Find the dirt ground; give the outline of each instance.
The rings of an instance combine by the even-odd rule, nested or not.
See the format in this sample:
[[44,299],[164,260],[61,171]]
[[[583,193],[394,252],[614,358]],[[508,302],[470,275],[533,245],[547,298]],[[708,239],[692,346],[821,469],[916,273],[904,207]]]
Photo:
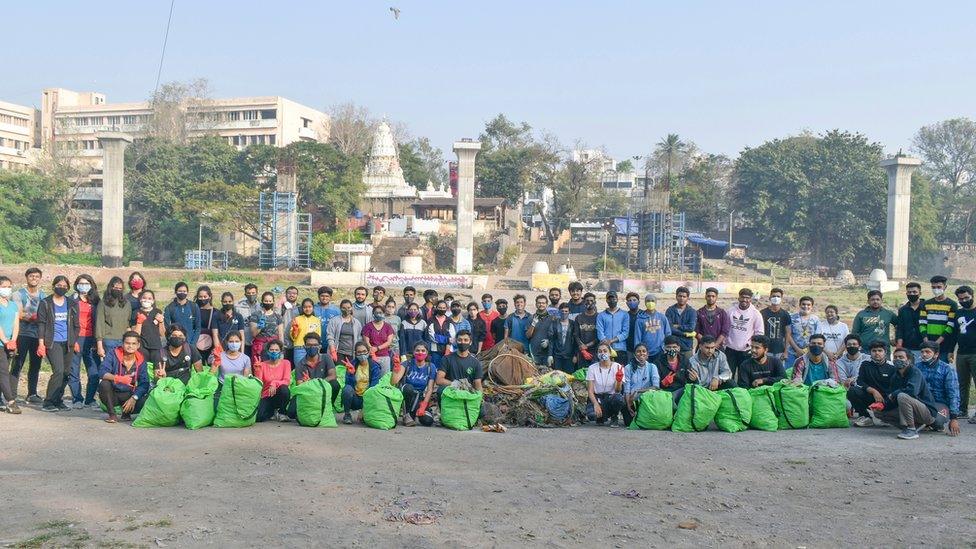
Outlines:
[[[124,424],[106,425],[96,411],[49,413],[27,407],[22,416],[0,415],[0,483],[6,504],[0,516],[0,545],[129,547],[254,546],[428,547],[435,546],[508,547],[519,545],[555,547],[694,546],[976,546],[976,428],[965,424],[960,438],[925,432],[917,441],[898,441],[893,428],[690,434],[634,431],[591,426],[559,429],[514,429],[502,434],[415,427],[383,432],[356,425],[329,429],[302,428],[293,423],[269,423],[239,430],[136,429]],[[416,512],[433,524],[412,524],[399,520]],[[609,493],[639,492],[634,500]]]

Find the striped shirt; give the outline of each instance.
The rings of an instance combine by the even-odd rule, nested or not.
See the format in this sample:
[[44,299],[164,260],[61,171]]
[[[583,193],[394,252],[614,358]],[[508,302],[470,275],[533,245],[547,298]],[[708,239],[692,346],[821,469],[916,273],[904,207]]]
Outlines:
[[919,327],[923,337],[929,340],[936,340],[941,337],[947,337],[952,335],[954,331],[957,305],[952,299],[947,298],[941,301],[930,299],[924,302],[920,308],[919,321]]

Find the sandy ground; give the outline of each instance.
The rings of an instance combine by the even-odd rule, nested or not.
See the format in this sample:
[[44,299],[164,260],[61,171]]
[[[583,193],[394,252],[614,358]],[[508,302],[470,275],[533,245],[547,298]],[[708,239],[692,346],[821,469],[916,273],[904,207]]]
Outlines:
[[[382,432],[356,425],[329,429],[301,428],[294,423],[264,424],[241,430],[140,429],[103,423],[95,411],[77,411],[49,414],[28,407],[22,416],[0,415],[0,483],[6,503],[0,517],[0,545],[32,540],[46,546],[296,546],[415,547],[442,546],[509,547],[519,545],[556,547],[691,546],[976,546],[976,428],[967,425],[958,439],[930,432],[911,442],[895,440],[893,428],[731,434],[646,432],[590,426],[566,429],[513,429],[501,434],[414,427]],[[417,525],[389,519],[424,511],[435,523]],[[637,490],[641,498],[631,499],[609,494]],[[677,527],[689,521],[695,529]]]

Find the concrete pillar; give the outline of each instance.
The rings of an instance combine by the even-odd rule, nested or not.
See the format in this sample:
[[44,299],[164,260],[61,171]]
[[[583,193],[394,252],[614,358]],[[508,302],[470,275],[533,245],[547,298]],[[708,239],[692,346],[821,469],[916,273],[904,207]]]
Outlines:
[[885,168],[888,176],[887,223],[885,262],[885,270],[889,273],[891,280],[905,280],[908,276],[908,260],[911,190],[911,180],[912,174],[921,163],[919,159],[905,156],[900,153],[893,157],[882,161],[881,166]]
[[475,159],[481,148],[480,142],[469,140],[454,142],[453,149],[458,159],[458,180],[456,220],[457,228],[456,261],[456,274],[472,273],[473,269],[473,239]]
[[101,132],[96,134],[103,152],[101,253],[103,265],[107,267],[121,267],[123,254],[124,179],[124,149],[133,141],[131,136],[117,132]]

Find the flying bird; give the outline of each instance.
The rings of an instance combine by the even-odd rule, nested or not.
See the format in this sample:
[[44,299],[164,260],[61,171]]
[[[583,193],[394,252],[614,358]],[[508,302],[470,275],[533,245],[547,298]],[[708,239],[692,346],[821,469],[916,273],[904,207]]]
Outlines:
[[389,9],[393,14],[396,20],[400,19],[399,18],[400,13],[401,9],[394,7],[390,7]]

